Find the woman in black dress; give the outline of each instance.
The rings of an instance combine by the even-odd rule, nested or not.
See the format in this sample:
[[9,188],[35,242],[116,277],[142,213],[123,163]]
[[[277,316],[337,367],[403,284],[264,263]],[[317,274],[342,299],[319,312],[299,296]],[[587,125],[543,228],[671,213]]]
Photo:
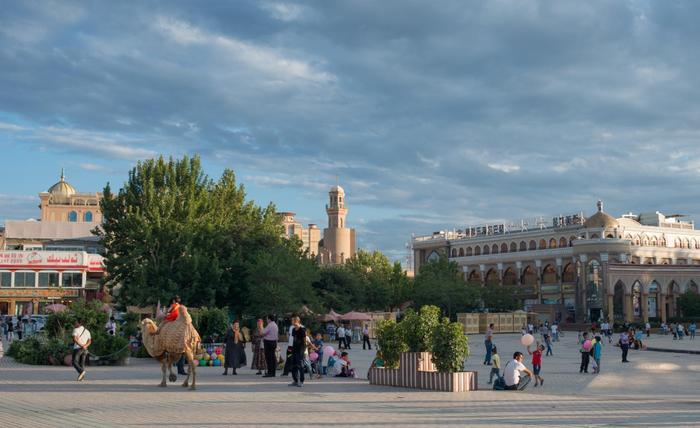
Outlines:
[[237,375],[236,369],[246,365],[246,358],[244,349],[245,341],[244,337],[240,330],[238,321],[234,321],[229,329],[228,329],[224,338],[225,352],[224,371],[223,375],[228,375],[228,368],[232,368],[232,375]]

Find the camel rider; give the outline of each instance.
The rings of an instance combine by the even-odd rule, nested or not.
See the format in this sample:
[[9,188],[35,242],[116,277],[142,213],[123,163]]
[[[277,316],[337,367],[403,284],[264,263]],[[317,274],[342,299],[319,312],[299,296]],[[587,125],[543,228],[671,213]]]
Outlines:
[[179,314],[179,310],[181,302],[180,297],[176,295],[172,298],[170,302],[170,306],[168,312],[161,325],[161,327],[167,323],[176,320]]

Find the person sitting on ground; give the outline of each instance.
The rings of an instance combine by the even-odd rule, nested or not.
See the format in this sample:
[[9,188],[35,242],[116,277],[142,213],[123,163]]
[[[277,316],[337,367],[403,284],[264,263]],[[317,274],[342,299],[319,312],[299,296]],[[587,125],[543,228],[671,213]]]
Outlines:
[[[522,364],[523,358],[523,354],[520,352],[514,352],[512,360],[508,362],[504,368],[505,390],[523,390],[529,383],[534,374]],[[521,377],[521,372],[525,372],[527,376]]]
[[340,357],[340,359],[336,360],[333,366],[333,372],[335,377],[354,377],[354,370],[350,368],[351,364],[349,360],[348,354],[347,352],[343,352]]

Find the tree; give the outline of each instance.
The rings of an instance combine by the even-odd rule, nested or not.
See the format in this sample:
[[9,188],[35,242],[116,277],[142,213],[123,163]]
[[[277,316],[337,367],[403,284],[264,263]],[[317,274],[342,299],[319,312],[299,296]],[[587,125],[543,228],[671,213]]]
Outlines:
[[479,288],[469,287],[463,279],[457,264],[449,261],[446,257],[442,256],[437,260],[424,265],[414,280],[413,289],[413,301],[415,307],[430,304],[439,306],[444,314],[451,318],[458,312],[475,310],[479,303]]
[[426,305],[421,307],[418,313],[410,309],[406,311],[400,323],[400,327],[408,347],[411,352],[428,352],[432,350],[433,342],[433,332],[440,322],[440,314],[441,310],[436,306]]
[[684,317],[700,317],[700,294],[695,293],[689,290],[683,294],[678,298],[677,302],[682,313]]
[[[494,286],[486,286],[481,290],[481,294],[484,308],[486,308],[491,312],[508,312],[516,310],[520,308],[519,302],[516,296],[516,289],[511,286],[496,285]],[[475,285],[473,286],[480,287],[479,285]]]
[[432,339],[432,350],[433,356],[432,360],[435,365],[437,370],[442,373],[458,372],[463,370],[464,360],[469,356],[468,338],[463,332],[462,324],[456,322],[450,323],[448,318],[443,318],[441,322],[434,328]]

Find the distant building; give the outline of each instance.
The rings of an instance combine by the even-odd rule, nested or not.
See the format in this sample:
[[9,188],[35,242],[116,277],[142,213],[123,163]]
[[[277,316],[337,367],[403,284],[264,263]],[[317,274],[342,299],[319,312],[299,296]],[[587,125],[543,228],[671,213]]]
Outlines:
[[103,221],[99,203],[102,197],[101,193],[79,193],[67,182],[62,171],[59,182],[50,187],[48,191],[39,193],[40,203],[40,220],[7,220],[0,232],[0,314],[42,314],[46,304],[68,302],[80,298],[93,298],[97,296],[100,280],[104,274],[103,262],[98,239],[90,232]]
[[302,243],[302,250],[309,250],[309,255],[317,259],[319,263],[327,265],[342,264],[356,253],[356,245],[355,230],[346,227],[347,209],[345,205],[345,194],[343,188],[335,185],[329,192],[329,204],[325,205],[328,218],[328,227],[323,229],[323,238],[320,237],[320,229],[314,224],[309,224],[307,228],[295,220],[295,214],[291,212],[280,212],[281,222],[284,228],[284,237],[298,236]]
[[697,292],[700,284],[700,231],[695,230],[692,222],[683,221],[679,215],[666,216],[658,212],[637,215],[629,214],[616,218],[604,212],[599,200],[597,213],[586,219],[582,214],[554,218],[550,226],[541,219],[529,223],[509,224],[493,224],[461,230],[436,232],[431,235],[414,237],[412,241],[414,269],[417,275],[423,265],[444,255],[458,264],[467,281],[479,283],[486,287],[506,285],[515,287],[518,297],[528,309],[547,310],[563,321],[595,321],[602,319],[633,322],[646,321],[653,318],[663,321],[680,314],[676,299],[686,291]]

